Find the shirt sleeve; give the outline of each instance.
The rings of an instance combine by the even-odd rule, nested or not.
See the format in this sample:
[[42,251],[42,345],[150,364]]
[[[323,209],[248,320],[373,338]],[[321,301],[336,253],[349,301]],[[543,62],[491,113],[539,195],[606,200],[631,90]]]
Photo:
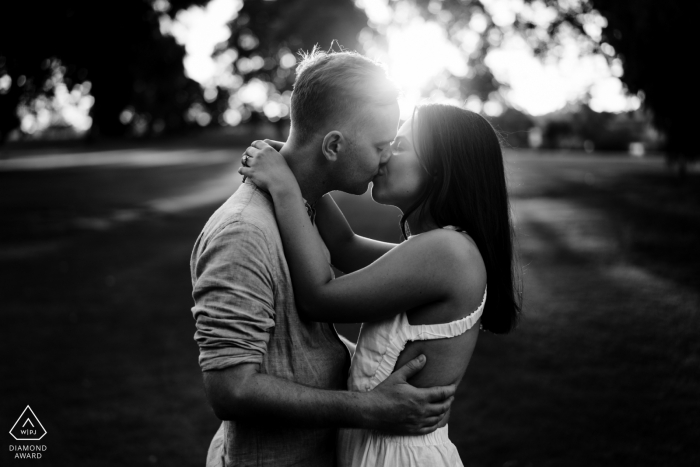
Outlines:
[[274,277],[271,264],[271,257],[264,234],[256,227],[241,220],[223,227],[209,242],[196,260],[193,290],[194,306],[192,310],[196,323],[195,339],[200,349],[199,363],[202,371],[217,370],[244,363],[261,363],[267,348],[270,330],[274,327]]

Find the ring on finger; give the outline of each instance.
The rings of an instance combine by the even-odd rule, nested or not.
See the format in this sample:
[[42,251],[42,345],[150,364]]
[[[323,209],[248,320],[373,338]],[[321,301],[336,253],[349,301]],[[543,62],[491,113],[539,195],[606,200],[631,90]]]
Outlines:
[[244,154],[242,161],[242,164],[247,167],[248,165],[248,159],[251,157],[247,154]]

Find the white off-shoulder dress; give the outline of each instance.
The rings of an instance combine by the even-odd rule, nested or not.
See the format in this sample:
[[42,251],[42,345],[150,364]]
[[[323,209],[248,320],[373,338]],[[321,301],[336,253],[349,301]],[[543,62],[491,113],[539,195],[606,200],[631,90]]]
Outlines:
[[[462,319],[448,323],[424,325],[410,325],[405,312],[382,321],[363,324],[352,361],[348,382],[348,389],[355,391],[369,391],[387,378],[393,371],[399,355],[409,341],[452,338],[463,334],[477,323],[483,311],[486,300],[486,288],[482,301],[476,310]],[[463,466],[455,445],[448,439],[448,425],[429,434],[417,436],[395,436],[369,430],[357,429],[342,429],[339,434],[338,463],[339,467],[408,467]]]

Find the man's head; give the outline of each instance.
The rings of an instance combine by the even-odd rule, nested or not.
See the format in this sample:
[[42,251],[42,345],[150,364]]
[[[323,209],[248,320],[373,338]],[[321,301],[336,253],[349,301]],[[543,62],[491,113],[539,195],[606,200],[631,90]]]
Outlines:
[[378,170],[380,164],[386,162],[391,155],[390,144],[396,133],[399,117],[397,88],[388,78],[384,69],[377,63],[355,52],[323,52],[315,48],[311,53],[305,54],[297,69],[297,74],[291,101],[291,129],[290,138],[297,147],[313,147],[315,153],[322,155],[318,160],[326,166],[325,173],[332,188],[357,194],[363,193]]

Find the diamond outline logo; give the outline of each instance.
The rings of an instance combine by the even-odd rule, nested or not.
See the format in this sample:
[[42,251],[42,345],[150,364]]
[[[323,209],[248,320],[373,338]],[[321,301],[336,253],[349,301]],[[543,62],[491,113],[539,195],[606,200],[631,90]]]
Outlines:
[[[47,434],[47,430],[43,426],[38,418],[33,411],[29,405],[27,406],[10,430],[8,434],[11,434],[15,440],[20,441],[36,441],[40,440]],[[43,430],[43,434],[39,437],[27,438],[17,438],[13,432],[18,423],[26,416],[26,420],[22,426],[26,425],[27,421],[33,426],[31,420],[27,414],[27,411],[29,411],[39,426]]]

